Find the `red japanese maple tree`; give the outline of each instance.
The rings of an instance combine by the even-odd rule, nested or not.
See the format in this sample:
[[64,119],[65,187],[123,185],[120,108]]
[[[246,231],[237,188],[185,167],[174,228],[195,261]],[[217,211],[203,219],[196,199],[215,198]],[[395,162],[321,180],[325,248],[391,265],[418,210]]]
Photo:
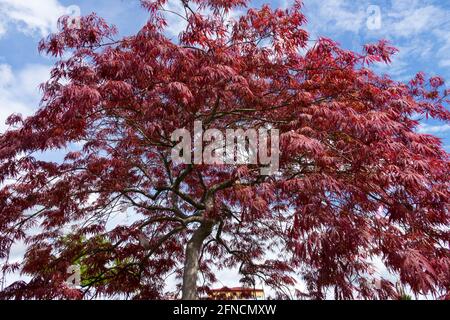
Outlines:
[[[297,278],[305,282],[306,290],[295,290],[296,298],[323,299],[330,288],[337,299],[398,297],[393,283],[376,273],[373,259],[379,259],[415,293],[446,296],[450,288],[449,157],[436,137],[416,132],[421,116],[449,121],[448,100],[441,77],[427,79],[420,73],[409,84],[375,74],[369,67],[372,63],[388,63],[396,50],[385,41],[365,46],[361,53],[345,50],[328,38],[310,40],[299,0],[290,9],[252,8],[236,20],[226,18],[231,9],[248,6],[247,0],[181,0],[185,12],[179,16],[188,24],[176,42],[164,36],[166,0],[141,1],[149,13],[148,22],[136,35],[115,39],[116,30],[94,14],[82,18],[79,30],[67,27],[67,17],[60,19],[61,31],[41,43],[40,50],[59,58],[48,82],[42,85],[43,97],[40,109],[28,119],[14,114],[7,120],[11,128],[0,137],[0,257],[6,261],[13,243],[23,240],[28,248],[22,263],[3,263],[3,272],[21,271],[33,279],[28,282],[17,282],[1,291],[1,298],[82,298],[88,295],[125,297],[136,299],[165,299],[167,277],[175,274],[184,299],[195,299],[215,282],[216,269],[237,268],[244,283],[253,284],[258,279],[274,289],[281,298],[288,298]],[[172,131],[181,128],[193,129],[194,121],[202,121],[205,128],[227,129],[272,127],[280,130],[280,170],[274,176],[261,176],[259,165],[182,165],[171,161]],[[65,284],[68,266],[81,265],[82,289],[73,290]],[[66,158],[58,163],[42,160],[47,150],[61,150]],[[130,216],[129,221],[110,222],[114,216]]]

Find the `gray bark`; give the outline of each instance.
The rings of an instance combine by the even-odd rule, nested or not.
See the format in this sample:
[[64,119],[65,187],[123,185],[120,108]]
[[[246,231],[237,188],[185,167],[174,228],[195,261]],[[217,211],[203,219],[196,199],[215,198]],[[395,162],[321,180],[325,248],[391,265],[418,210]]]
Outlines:
[[185,253],[185,261],[183,277],[182,292],[182,300],[198,300],[197,283],[199,268],[199,260],[204,241],[211,233],[214,226],[214,221],[204,221],[200,226],[193,234],[186,246]]

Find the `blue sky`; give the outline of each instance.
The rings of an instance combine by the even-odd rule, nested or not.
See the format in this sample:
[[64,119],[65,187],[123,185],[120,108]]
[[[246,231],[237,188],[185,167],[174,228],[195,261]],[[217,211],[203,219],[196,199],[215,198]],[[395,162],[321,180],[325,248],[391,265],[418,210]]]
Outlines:
[[[450,81],[450,1],[416,0],[304,0],[305,6],[304,10],[309,22],[307,28],[313,39],[322,36],[330,37],[349,49],[360,50],[363,44],[383,38],[390,40],[400,51],[391,65],[377,67],[378,72],[387,73],[397,80],[408,80],[419,71],[424,71],[430,75],[441,75]],[[53,60],[38,53],[37,45],[41,38],[55,30],[57,18],[61,15],[78,11],[83,15],[88,14],[94,11],[118,27],[121,35],[133,34],[146,22],[146,12],[139,7],[139,0],[0,0],[0,133],[5,130],[4,122],[7,116],[12,113],[32,114],[38,107],[40,96],[38,85],[48,79]],[[420,131],[434,134],[442,138],[446,149],[450,153],[450,125],[431,121],[423,124]],[[274,7],[286,7],[290,0],[259,0],[252,2],[252,6],[259,6],[264,3],[269,3]],[[168,35],[176,38],[176,34],[184,26],[175,18],[171,18],[169,22]],[[237,278],[224,272],[221,279],[229,285]],[[178,0],[169,0],[172,11],[179,8]],[[54,152],[46,155],[47,159],[59,159],[60,153]],[[15,248],[16,260],[23,252],[23,245]],[[232,14],[239,15],[239,11]]]

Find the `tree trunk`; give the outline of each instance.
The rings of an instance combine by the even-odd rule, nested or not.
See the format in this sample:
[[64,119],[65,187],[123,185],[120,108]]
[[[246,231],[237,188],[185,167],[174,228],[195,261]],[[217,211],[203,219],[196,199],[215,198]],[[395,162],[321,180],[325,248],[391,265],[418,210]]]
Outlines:
[[185,261],[183,278],[182,291],[182,300],[198,300],[197,286],[197,282],[199,269],[199,263],[200,253],[202,249],[204,241],[211,233],[215,222],[209,221],[204,221],[201,225],[194,233],[189,241],[186,246],[185,253]]

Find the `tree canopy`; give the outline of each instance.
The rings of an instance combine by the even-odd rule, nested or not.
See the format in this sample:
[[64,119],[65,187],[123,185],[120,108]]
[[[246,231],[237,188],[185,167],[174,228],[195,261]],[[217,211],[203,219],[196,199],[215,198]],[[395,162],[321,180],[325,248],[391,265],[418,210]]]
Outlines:
[[[22,263],[4,263],[5,273],[21,270],[33,280],[17,282],[0,292],[0,297],[25,299],[82,298],[89,296],[119,296],[134,299],[167,299],[167,278],[174,274],[185,299],[194,299],[211,287],[218,269],[237,269],[245,285],[261,281],[275,290],[280,298],[324,299],[329,289],[337,299],[382,299],[399,297],[393,283],[376,272],[373,260],[378,259],[416,294],[449,295],[450,275],[449,157],[436,137],[416,132],[423,116],[449,122],[448,95],[441,77],[428,78],[422,72],[406,84],[373,72],[372,63],[388,63],[397,50],[386,41],[365,45],[360,52],[350,52],[328,38],[309,39],[300,0],[288,9],[250,8],[246,0],[181,0],[187,26],[176,41],[165,36],[166,17],[165,0],[141,0],[149,20],[135,35],[119,38],[115,28],[94,13],[81,18],[81,29],[67,27],[68,16],[60,19],[61,31],[40,42],[40,51],[58,58],[48,82],[42,85],[43,97],[39,110],[28,119],[16,114],[8,117],[9,130],[0,136],[0,259],[7,259],[12,245],[23,240],[28,248]],[[280,168],[276,175],[262,176],[259,165],[207,165],[174,163],[170,156],[175,143],[171,138],[172,131],[183,128],[193,131],[194,121],[202,121],[204,128],[226,129],[277,128],[280,132]],[[82,289],[72,289],[65,284],[67,267],[82,263]],[[50,150],[65,152],[64,162],[54,163],[38,155]],[[230,19],[228,13],[238,6],[247,10],[240,18]],[[131,221],[111,224],[112,217],[132,215]],[[297,278],[305,282],[306,290],[291,290]]]

